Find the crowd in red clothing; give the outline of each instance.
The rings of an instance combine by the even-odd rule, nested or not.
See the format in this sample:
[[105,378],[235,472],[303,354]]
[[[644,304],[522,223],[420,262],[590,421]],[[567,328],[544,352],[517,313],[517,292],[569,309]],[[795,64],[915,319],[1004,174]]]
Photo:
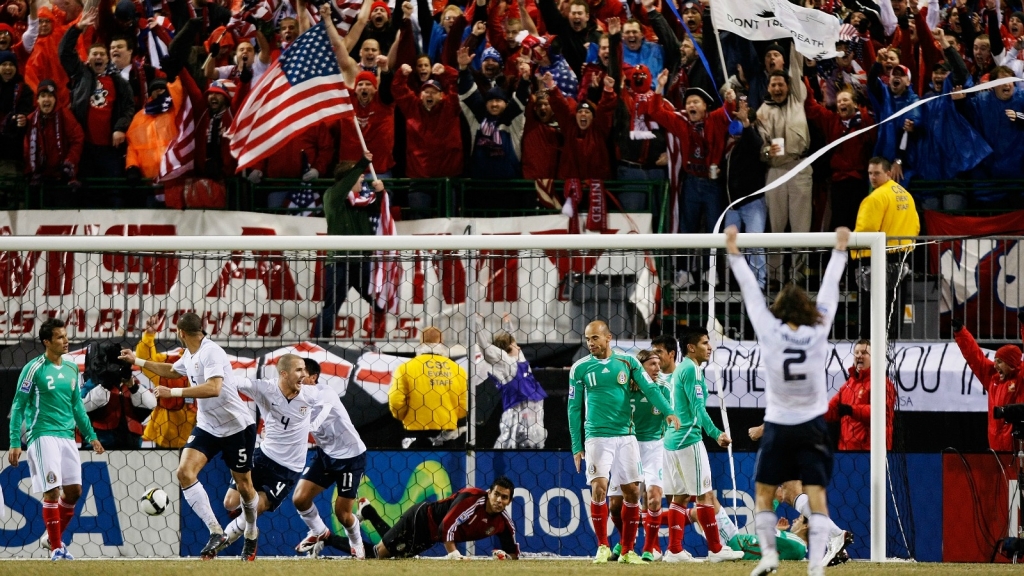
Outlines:
[[[766,197],[752,194],[818,149],[861,127],[871,126],[924,97],[999,78],[1024,75],[1024,16],[1020,0],[811,0],[800,3],[827,12],[841,22],[838,58],[813,62],[784,42],[753,42],[724,31],[715,42],[708,0],[677,2],[681,20],[664,0],[444,0],[407,2],[364,1],[330,8],[357,73],[351,87],[356,114],[377,173],[385,177],[535,179],[537,196],[527,203],[559,209],[572,188],[554,189],[554,180],[671,181],[673,231],[698,232],[734,203],[733,221],[753,233],[770,227],[802,231],[848,225],[867,192],[866,160],[879,155],[895,162],[895,179],[908,183],[923,208],[1006,207],[1020,204],[1020,193],[993,192],[934,196],[913,189],[914,180],[1024,178],[1024,92],[1012,84],[964,98],[940,98],[841,146]],[[362,147],[351,125],[323,123],[306,128],[259,165],[237,173],[226,135],[233,119],[264,73],[305,28],[302,0],[84,0],[8,0],[0,11],[0,179],[22,179],[51,191],[50,207],[134,207],[159,205],[151,180],[174,186],[187,179],[218,185],[233,178],[249,186],[269,178],[308,181],[329,177],[362,157]],[[166,152],[181,131],[177,113],[187,101],[194,109],[195,162],[181,167]],[[123,185],[91,190],[90,179],[123,178]],[[622,199],[628,209],[655,209]],[[278,195],[266,201],[276,208],[286,200]],[[496,194],[489,205],[499,208],[506,199]]]

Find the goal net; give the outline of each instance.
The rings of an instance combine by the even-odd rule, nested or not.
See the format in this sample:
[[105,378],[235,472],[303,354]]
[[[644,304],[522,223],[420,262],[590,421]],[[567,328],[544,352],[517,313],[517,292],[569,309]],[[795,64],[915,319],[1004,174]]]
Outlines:
[[[174,326],[184,313],[198,313],[207,336],[226,349],[237,377],[276,377],[276,359],[289,352],[317,361],[321,377],[341,398],[368,449],[366,470],[358,489],[391,525],[416,502],[445,498],[468,484],[485,488],[500,475],[516,484],[511,510],[523,554],[541,556],[588,556],[596,546],[589,510],[590,487],[573,466],[567,412],[569,367],[587,354],[582,337],[589,321],[606,321],[618,351],[635,356],[661,334],[681,338],[694,326],[710,326],[716,352],[705,369],[710,393],[707,409],[718,428],[727,415],[735,450],[726,453],[709,440],[714,492],[740,533],[753,533],[755,443],[747,434],[763,418],[765,381],[760,358],[772,353],[771,343],[756,343],[737,288],[719,250],[716,289],[708,292],[709,249],[725,246],[721,236],[626,235],[572,236],[266,237],[0,238],[0,404],[7,415],[25,363],[44,352],[36,334],[46,318],[62,319],[71,341],[69,353],[85,374],[84,397],[92,421],[110,452],[99,457],[82,451],[84,494],[79,518],[68,528],[70,551],[87,556],[195,556],[206,541],[205,529],[181,496],[174,473],[178,452],[194,425],[194,405],[180,399],[161,400],[150,412],[135,396],[104,380],[102,366],[87,355],[90,343],[116,342],[151,360],[172,362],[182,354]],[[898,416],[890,455],[839,451],[829,495],[832,519],[856,538],[848,553],[855,558],[914,557],[914,523]],[[863,318],[871,317],[872,343],[885,347],[886,323],[880,302],[866,314],[867,281],[884,289],[885,273],[869,279],[851,272],[844,279],[827,370],[830,389],[838,389],[847,378]],[[0,471],[0,482],[10,513],[0,523],[5,538],[0,557],[43,557],[44,528],[23,457],[21,466]],[[814,296],[835,234],[741,235],[741,245],[754,262],[761,252],[800,262],[800,282]],[[277,510],[260,516],[260,554],[289,556],[307,531],[287,497]],[[229,513],[219,503],[228,488],[228,471],[218,459],[200,476],[223,524]],[[138,499],[154,486],[167,491],[171,504],[161,517],[142,514]],[[395,372],[427,379],[424,394],[395,395]],[[157,384],[183,386],[136,367],[134,375],[143,391]],[[688,529],[684,545],[697,557],[707,553],[703,537]],[[882,235],[854,235],[854,247],[877,247]],[[331,488],[316,503],[325,520],[336,492]],[[500,545],[496,539],[477,542],[470,550],[479,556]],[[884,375],[887,355],[873,348],[874,368]],[[457,367],[432,365],[426,354],[449,357]],[[362,523],[365,539],[380,541],[379,527]],[[799,514],[783,502],[777,512],[792,522]],[[767,277],[764,296],[772,298],[778,287]],[[345,530],[332,518],[335,534]]]

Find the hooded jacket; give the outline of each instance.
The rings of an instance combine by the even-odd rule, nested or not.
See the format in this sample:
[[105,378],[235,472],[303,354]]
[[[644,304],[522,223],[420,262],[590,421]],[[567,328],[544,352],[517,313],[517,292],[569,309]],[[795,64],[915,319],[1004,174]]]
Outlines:
[[[986,393],[988,400],[988,434],[989,446],[993,451],[1013,451],[1012,425],[1004,420],[995,418],[992,413],[994,407],[1024,402],[1024,381],[1020,369],[1012,376],[1004,380],[995,369],[993,360],[987,359],[968,329],[962,328],[954,333],[955,340],[964,358]],[[1024,325],[1022,325],[1022,338],[1024,338]]]
[[[871,373],[869,369],[858,372],[855,367],[850,367],[848,379],[831,399],[825,417],[827,422],[840,422],[840,431],[838,449],[842,451],[870,451],[870,427],[871,411],[870,400],[871,394],[870,389]],[[892,450],[893,419],[896,399],[896,390],[892,381],[886,376],[886,450]],[[844,417],[839,414],[839,404],[849,405],[852,410],[852,414]]]

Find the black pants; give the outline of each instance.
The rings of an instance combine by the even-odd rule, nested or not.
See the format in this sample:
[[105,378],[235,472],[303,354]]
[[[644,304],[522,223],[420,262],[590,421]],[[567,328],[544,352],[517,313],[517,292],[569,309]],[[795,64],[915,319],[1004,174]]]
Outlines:
[[831,210],[831,224],[829,228],[831,230],[844,226],[853,230],[856,225],[856,219],[861,201],[868,195],[868,184],[866,180],[858,179],[845,179],[832,182],[830,194]]
[[[888,326],[887,335],[888,339],[893,340],[900,338],[903,318],[903,308],[910,285],[911,278],[909,272],[906,277],[901,279],[905,252],[896,252],[886,254],[886,287],[884,313],[877,311],[872,315],[870,281],[859,271],[869,269],[871,259],[863,258],[857,261],[858,266],[852,266],[854,273],[858,275],[859,285],[858,299],[859,331],[861,338],[870,339],[872,318],[884,318]],[[907,265],[911,262],[908,256]]]

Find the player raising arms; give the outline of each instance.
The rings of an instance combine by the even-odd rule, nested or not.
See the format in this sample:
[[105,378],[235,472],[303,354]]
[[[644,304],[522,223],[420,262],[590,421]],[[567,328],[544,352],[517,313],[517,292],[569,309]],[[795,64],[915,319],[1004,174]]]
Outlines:
[[42,514],[51,550],[51,560],[74,560],[62,541],[62,533],[74,515],[75,505],[82,493],[82,470],[75,434],[76,424],[85,440],[90,443],[97,454],[102,454],[104,450],[97,438],[85,409],[80,388],[78,366],[62,357],[68,350],[68,340],[63,321],[49,318],[40,327],[38,336],[45,348],[45,353],[26,364],[20,375],[10,417],[10,449],[7,457],[11,466],[18,467],[21,453],[21,432],[23,421],[27,426],[27,453],[33,493],[43,492]]
[[[623,527],[621,544],[623,553],[618,561],[622,563],[643,563],[633,549],[640,520],[640,482],[644,476],[637,439],[634,435],[629,392],[630,381],[635,382],[649,402],[678,430],[680,421],[672,413],[671,407],[641,364],[634,357],[614,352],[611,347],[612,335],[606,323],[594,320],[585,329],[586,344],[591,354],[573,363],[569,377],[568,417],[575,466],[578,472],[582,460],[587,459],[586,476],[592,490],[591,512],[593,525],[599,543],[594,563],[606,563],[611,555],[607,537],[608,508],[606,498],[609,483],[620,486],[624,501],[622,512]],[[586,420],[581,416],[584,404],[586,408]]]
[[826,489],[832,474],[832,450],[824,417],[828,403],[825,372],[829,334],[838,305],[839,285],[848,257],[846,250],[851,230],[842,227],[836,230],[836,245],[821,283],[816,306],[803,290],[794,284],[788,284],[779,293],[770,310],[766,304],[757,281],[737,247],[737,228],[731,225],[725,232],[730,267],[740,287],[749,317],[759,341],[764,345],[770,344],[775,353],[764,355],[767,372],[765,428],[755,465],[756,501],[755,529],[762,548],[762,558],[750,576],[761,576],[777,571],[779,558],[775,545],[775,528],[777,520],[772,508],[776,487],[790,480],[800,479],[808,496],[810,509],[808,575],[823,574],[822,562],[829,534]]
[[686,508],[690,495],[697,495],[696,516],[706,535],[708,546],[708,560],[715,562],[742,559],[743,553],[721,543],[716,517],[709,459],[702,440],[702,431],[715,438],[719,446],[726,447],[732,442],[729,436],[716,427],[707,413],[705,404],[707,393],[702,365],[710,359],[712,350],[706,328],[695,328],[690,330],[684,341],[686,353],[672,377],[670,386],[674,413],[681,422],[680,429],[667,431],[664,439],[665,459],[664,463],[666,491],[673,495],[669,513],[670,538],[669,551],[664,558],[664,562],[689,562],[694,560],[683,548],[683,531],[690,518]]
[[[321,370],[318,362],[307,358],[305,362],[308,377],[304,384],[320,392],[320,403],[313,411],[310,429],[317,444],[309,466],[305,469],[293,495],[293,503],[300,516],[309,528],[309,534],[295,548],[297,553],[311,553],[315,557],[326,543],[348,552],[358,559],[365,558],[359,523],[353,512],[353,505],[366,465],[366,449],[337,393],[327,383],[318,383]],[[347,532],[348,544],[332,534],[320,517],[314,502],[315,497],[334,484],[338,485],[333,511]]]
[[[255,401],[264,420],[263,439],[259,448],[255,449],[252,461],[252,483],[259,497],[257,515],[276,510],[292,492],[305,466],[311,415],[320,395],[314,387],[302,386],[307,374],[303,358],[293,354],[283,354],[277,361],[278,380],[268,380],[239,378],[237,382],[238,390]],[[245,518],[239,515],[225,529],[226,541],[218,548],[218,552],[241,536],[245,527]],[[233,479],[224,500],[225,507],[234,514],[240,513],[240,496]]]
[[210,530],[210,538],[199,554],[205,560],[213,559],[227,539],[212,509],[209,498],[198,478],[198,474],[211,458],[220,455],[230,470],[241,498],[245,520],[243,560],[255,560],[258,532],[256,526],[258,497],[251,480],[252,458],[255,446],[256,428],[252,415],[239,396],[230,361],[221,347],[205,337],[200,316],[190,312],[182,315],[177,322],[177,338],[185,349],[180,359],[173,364],[138,359],[130,349],[123,349],[119,358],[145,368],[161,377],[174,379],[187,375],[190,386],[186,388],[169,388],[160,385],[153,391],[156,397],[197,398],[197,422],[182,452],[176,473],[184,496],[194,511]]

